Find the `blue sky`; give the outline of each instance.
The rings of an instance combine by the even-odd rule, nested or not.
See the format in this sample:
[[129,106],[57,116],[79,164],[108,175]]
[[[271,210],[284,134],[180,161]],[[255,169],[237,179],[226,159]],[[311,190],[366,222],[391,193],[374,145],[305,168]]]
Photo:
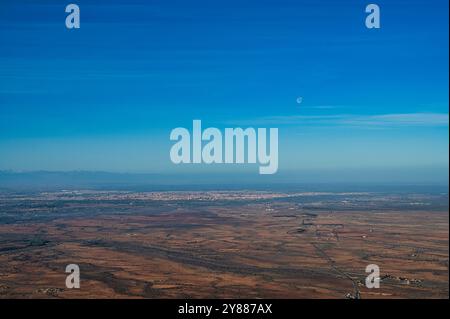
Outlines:
[[[314,170],[319,171],[379,170],[405,169],[422,178],[424,170],[435,170],[437,180],[448,173],[448,1],[373,1],[381,7],[381,29],[366,29],[365,1],[117,1],[75,1],[81,8],[81,27],[78,31],[65,29],[65,3],[60,1],[2,1],[0,6],[0,170],[95,170],[125,172],[194,172],[198,170],[224,172],[238,168],[219,165],[206,168],[195,166],[174,167],[169,158],[170,131],[177,126],[191,127],[193,119],[201,119],[204,126],[225,127],[243,126],[280,128],[279,172]],[[298,96],[303,98],[301,105],[296,102]]]

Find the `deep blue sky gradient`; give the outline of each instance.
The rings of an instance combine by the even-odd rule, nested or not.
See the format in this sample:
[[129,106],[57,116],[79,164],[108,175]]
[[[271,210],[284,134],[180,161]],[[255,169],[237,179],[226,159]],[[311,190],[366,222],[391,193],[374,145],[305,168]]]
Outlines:
[[[169,158],[169,131],[178,126],[191,127],[193,119],[201,119],[204,126],[229,127],[239,126],[278,127],[280,131],[280,172],[309,170],[338,171],[403,168],[422,179],[424,169],[434,171],[437,181],[448,173],[448,1],[373,1],[381,7],[381,30],[367,29],[364,23],[366,1],[145,1],[73,1],[81,7],[81,30],[65,29],[65,1],[8,1],[0,0],[0,170],[95,170],[129,172],[193,172],[205,169],[197,166],[174,167]],[[241,168],[217,165],[205,170],[224,172]],[[301,104],[296,103],[297,96],[304,98]]]

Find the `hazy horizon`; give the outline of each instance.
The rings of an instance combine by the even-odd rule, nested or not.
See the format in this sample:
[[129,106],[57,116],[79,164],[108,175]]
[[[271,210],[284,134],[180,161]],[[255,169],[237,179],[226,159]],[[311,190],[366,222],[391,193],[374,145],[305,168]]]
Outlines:
[[[371,176],[354,170],[323,173],[318,178],[318,173],[313,171],[305,172],[286,172],[264,177],[251,172],[241,173],[201,173],[197,174],[187,173],[178,174],[174,173],[163,174],[159,173],[130,173],[82,171],[32,171],[24,172],[0,171],[0,189],[19,190],[38,190],[84,189],[141,191],[158,190],[199,190],[230,189],[241,190],[250,189],[273,190],[335,191],[402,191],[441,192],[448,193],[448,168],[446,177],[442,175],[443,170],[423,171],[422,180],[411,178],[408,171],[399,172],[389,171],[381,171],[371,172]],[[440,175],[440,180],[436,177]]]

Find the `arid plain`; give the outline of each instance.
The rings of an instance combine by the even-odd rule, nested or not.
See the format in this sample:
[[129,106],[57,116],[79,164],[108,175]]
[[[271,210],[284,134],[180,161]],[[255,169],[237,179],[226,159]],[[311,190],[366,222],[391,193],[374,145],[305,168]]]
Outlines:
[[[448,298],[449,219],[448,208],[448,194],[409,194],[298,192],[226,191],[182,192],[58,191],[45,193],[0,193],[0,298]],[[65,267],[69,264],[79,264],[81,275],[81,289],[67,289]],[[380,267],[380,288],[367,289],[365,285],[365,267],[373,263]]]

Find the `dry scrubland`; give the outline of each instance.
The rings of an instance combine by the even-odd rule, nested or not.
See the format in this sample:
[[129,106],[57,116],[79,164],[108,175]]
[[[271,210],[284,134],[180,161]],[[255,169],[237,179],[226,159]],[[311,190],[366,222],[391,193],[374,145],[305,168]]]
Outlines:
[[[448,298],[448,195],[386,195],[366,193],[279,193],[257,192],[179,192],[147,193],[79,191],[31,194],[1,194],[0,202],[0,298],[291,298]],[[72,263],[79,264],[81,271],[81,289],[66,289],[64,267]],[[381,269],[381,289],[367,289],[364,284],[367,264],[377,264]]]

